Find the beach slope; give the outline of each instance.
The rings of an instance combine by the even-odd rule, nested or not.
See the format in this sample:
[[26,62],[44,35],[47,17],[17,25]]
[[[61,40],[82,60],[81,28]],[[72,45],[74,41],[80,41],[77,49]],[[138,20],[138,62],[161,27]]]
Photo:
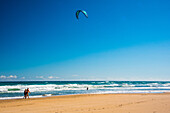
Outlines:
[[4,100],[0,100],[0,113],[170,113],[170,93],[163,93],[159,94],[94,94],[76,95],[56,96],[52,97],[38,98],[26,99]]

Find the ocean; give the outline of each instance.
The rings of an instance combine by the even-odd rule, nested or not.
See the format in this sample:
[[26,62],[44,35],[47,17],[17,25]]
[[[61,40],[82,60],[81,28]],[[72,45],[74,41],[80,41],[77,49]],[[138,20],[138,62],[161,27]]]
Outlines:
[[[27,88],[29,88],[31,93],[30,96],[30,98],[34,98],[51,96],[64,95],[83,94],[105,94],[124,93],[159,93],[170,92],[170,81],[22,81],[18,82],[14,81],[16,82],[0,82],[0,99],[19,99],[24,97],[24,90]],[[88,86],[88,91],[87,89]]]

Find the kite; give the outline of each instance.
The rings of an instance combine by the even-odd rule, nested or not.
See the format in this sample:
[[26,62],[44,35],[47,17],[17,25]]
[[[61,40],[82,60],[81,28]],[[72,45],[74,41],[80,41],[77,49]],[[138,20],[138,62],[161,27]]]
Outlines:
[[86,12],[87,11],[82,10],[78,10],[76,13],[76,18],[79,19],[79,13],[82,12],[88,19],[88,16]]

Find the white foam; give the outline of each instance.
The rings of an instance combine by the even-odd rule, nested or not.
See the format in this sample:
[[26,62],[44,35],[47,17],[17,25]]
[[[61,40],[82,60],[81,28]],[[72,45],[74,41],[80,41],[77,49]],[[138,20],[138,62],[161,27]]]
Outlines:
[[[14,99],[24,99],[24,96],[18,96],[14,97],[0,97],[0,101],[1,100]],[[35,96],[29,96],[29,98],[39,98],[44,97],[42,95],[39,95]]]
[[152,90],[150,91],[143,91],[136,90],[132,91],[103,91],[92,93],[90,94],[118,94],[131,93],[159,93],[170,92],[170,91],[163,90],[159,91],[161,90],[157,91]]
[[[123,87],[118,87],[121,86],[121,85],[117,84],[112,83],[114,84],[102,85],[96,85],[80,84],[70,84],[58,85],[54,84],[40,85],[16,85],[10,86],[8,85],[4,86],[0,86],[0,93],[23,93],[26,88],[29,88],[31,92],[42,92],[55,91],[72,90],[84,90],[88,87],[90,89],[102,89],[119,90],[125,90],[130,89],[128,90],[140,89],[138,90],[144,89],[148,90],[153,89],[166,89],[170,90],[170,83],[163,84],[161,87],[156,83],[147,84],[148,85],[151,87],[136,87],[134,86],[136,85],[130,84],[122,84],[122,86]],[[8,89],[21,89],[18,91],[8,91]],[[145,83],[145,86],[146,86],[146,85]]]
[[163,84],[163,86],[169,86],[170,88],[170,83],[165,83],[167,84]]
[[130,84],[125,83],[121,86],[126,87],[134,87],[136,85]]
[[[157,83],[139,84],[134,84],[128,83],[120,84],[113,83],[109,84],[92,85],[88,84],[66,84],[58,85],[54,84],[40,85],[11,85],[13,86],[8,85],[4,86],[0,86],[0,96],[2,92],[3,93],[23,93],[26,88],[30,88],[30,91],[35,94],[44,94],[42,95],[34,96],[30,96],[30,98],[37,98],[47,96],[52,96],[52,94],[47,94],[49,93],[56,92],[53,94],[57,94],[56,93],[60,95],[67,94],[73,94],[73,91],[75,95],[76,94],[84,93],[87,87],[89,88],[89,91],[85,92],[86,93],[102,94],[117,93],[157,93],[170,92],[170,83],[163,83],[165,84]],[[0,97],[1,101],[3,99],[22,99],[23,97],[24,96],[19,96],[17,97]],[[8,91],[8,89],[21,89],[18,91]],[[71,93],[69,91],[70,89]],[[12,96],[9,94],[8,94],[8,95]],[[103,83],[105,83],[104,81]],[[79,90],[81,91],[78,91]],[[65,92],[67,93],[64,93]]]
[[52,96],[52,94],[43,94],[43,96]]

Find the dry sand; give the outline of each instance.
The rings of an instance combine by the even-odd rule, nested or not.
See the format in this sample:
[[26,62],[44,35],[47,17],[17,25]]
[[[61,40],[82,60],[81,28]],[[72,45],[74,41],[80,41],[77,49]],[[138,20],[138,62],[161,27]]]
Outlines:
[[163,93],[161,94],[92,94],[78,95],[60,96],[41,98],[24,99],[6,100],[0,100],[0,113],[170,113],[170,93]]

